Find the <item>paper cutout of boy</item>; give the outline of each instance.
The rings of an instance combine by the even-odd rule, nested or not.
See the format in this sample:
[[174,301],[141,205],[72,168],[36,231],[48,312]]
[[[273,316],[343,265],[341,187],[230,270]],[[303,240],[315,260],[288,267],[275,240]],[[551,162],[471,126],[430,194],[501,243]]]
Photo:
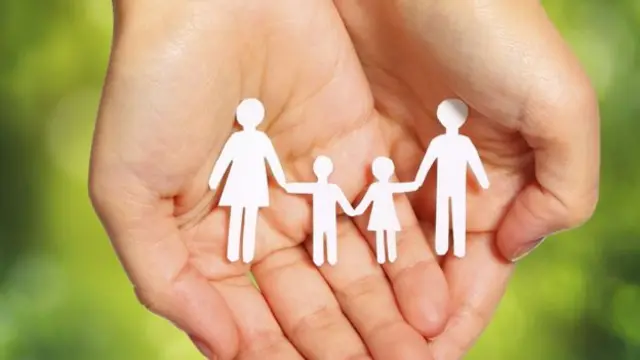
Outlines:
[[336,204],[339,204],[348,216],[354,216],[355,212],[352,206],[340,188],[335,184],[329,183],[328,179],[334,168],[331,159],[325,156],[320,156],[315,159],[313,166],[313,170],[318,179],[318,182],[308,183],[290,183],[285,185],[286,192],[297,194],[311,194],[313,198],[313,261],[317,266],[321,266],[325,261],[324,245],[326,239],[327,261],[332,266],[337,263],[337,217]]

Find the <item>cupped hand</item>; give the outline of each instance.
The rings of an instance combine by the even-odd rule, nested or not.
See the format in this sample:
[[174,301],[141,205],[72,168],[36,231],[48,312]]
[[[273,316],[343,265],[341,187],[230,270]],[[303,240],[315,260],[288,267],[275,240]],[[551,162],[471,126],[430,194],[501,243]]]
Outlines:
[[[368,242],[372,239],[361,219],[339,218],[338,266],[314,266],[308,252],[311,210],[307,198],[287,194],[274,184],[269,208],[260,210],[256,256],[252,266],[226,261],[227,210],[216,207],[216,195],[209,190],[207,180],[222,147],[233,130],[235,106],[244,98],[260,98],[267,108],[267,117],[260,129],[270,135],[289,181],[313,181],[312,164],[316,155],[329,155],[335,164],[332,181],[340,186],[351,202],[365,191],[370,179],[370,162],[377,155],[391,155],[393,145],[384,131],[387,119],[381,117],[358,59],[337,10],[330,1],[183,1],[115,1],[115,28],[112,54],[94,138],[90,185],[92,200],[143,305],[185,330],[205,355],[222,359],[345,359],[349,358],[424,359],[431,355],[426,339],[442,331],[448,312],[448,290],[445,277],[425,238],[406,198],[399,198],[398,209],[404,228],[399,239],[399,260],[379,266]],[[253,285],[247,271],[251,270],[260,289]]]
[[[471,116],[460,132],[470,137],[480,153],[492,187],[485,191],[474,185],[475,179],[469,175],[467,223],[468,254],[463,260],[447,256],[442,264],[451,293],[451,316],[443,333],[435,338],[432,345],[433,356],[439,359],[455,359],[461,357],[488,323],[492,312],[500,298],[512,268],[511,263],[531,251],[547,235],[580,225],[592,215],[598,196],[599,164],[599,117],[596,96],[584,72],[546,15],[539,1],[417,1],[413,0],[377,1],[334,0],[347,27],[371,86],[376,110],[383,120],[400,181],[412,180],[430,141],[445,130],[435,117],[438,104],[446,98],[460,98],[471,107]],[[429,175],[426,185],[411,199],[416,215],[431,230],[435,214],[434,176]],[[406,256],[402,250],[398,257]]]

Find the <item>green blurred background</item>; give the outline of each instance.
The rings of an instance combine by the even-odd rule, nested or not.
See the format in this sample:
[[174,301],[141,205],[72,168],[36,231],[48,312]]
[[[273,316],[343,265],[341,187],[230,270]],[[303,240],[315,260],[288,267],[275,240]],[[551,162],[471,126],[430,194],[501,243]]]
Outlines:
[[[91,136],[110,47],[112,14],[110,1],[35,0],[0,0],[0,360],[81,359],[201,359],[189,340],[171,326],[139,306],[129,284],[89,203],[86,179]],[[521,264],[494,321],[467,359],[564,359],[640,359],[640,118],[640,0],[550,0],[542,2],[586,67],[597,88],[601,102],[603,141],[601,201],[593,220],[581,229],[555,236]]]

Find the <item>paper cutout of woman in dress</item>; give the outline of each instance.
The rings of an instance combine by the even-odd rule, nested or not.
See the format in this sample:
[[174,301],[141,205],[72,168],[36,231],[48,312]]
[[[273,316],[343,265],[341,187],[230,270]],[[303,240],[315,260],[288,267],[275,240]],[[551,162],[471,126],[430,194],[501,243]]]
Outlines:
[[356,215],[362,214],[369,205],[372,205],[371,213],[368,226],[368,230],[376,232],[376,246],[377,262],[382,264],[386,261],[385,256],[388,251],[388,261],[393,263],[397,258],[396,233],[401,230],[399,219],[398,219],[393,198],[393,194],[415,191],[418,189],[418,183],[414,182],[400,183],[389,182],[395,170],[394,162],[386,157],[377,157],[372,164],[372,172],[377,181],[371,184],[362,200],[355,210]]
[[253,260],[255,253],[256,230],[259,208],[269,206],[269,190],[265,160],[271,169],[275,179],[280,186],[284,187],[286,181],[283,169],[271,141],[264,132],[257,130],[257,126],[262,122],[265,116],[265,110],[263,104],[257,99],[244,99],[236,109],[236,119],[243,129],[232,134],[224,146],[218,159],[213,168],[209,181],[210,189],[215,190],[219,185],[225,173],[229,167],[229,174],[220,199],[219,206],[230,206],[230,214],[228,238],[227,259],[232,262],[238,261],[240,257],[240,249],[242,244],[242,259],[245,264]]

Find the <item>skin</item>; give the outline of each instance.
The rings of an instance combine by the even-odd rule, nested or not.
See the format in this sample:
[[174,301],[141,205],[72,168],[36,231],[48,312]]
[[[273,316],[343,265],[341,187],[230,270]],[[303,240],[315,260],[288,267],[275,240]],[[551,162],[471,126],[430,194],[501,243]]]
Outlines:
[[[459,359],[489,323],[514,266],[511,261],[530,249],[541,236],[579,225],[591,216],[597,199],[599,144],[597,102],[586,76],[536,1],[325,1],[169,1],[115,1],[114,45],[95,133],[90,172],[90,196],[142,304],[186,332],[205,355],[222,359]],[[270,192],[271,206],[259,212],[256,258],[251,266],[226,261],[227,208],[216,208],[217,194],[208,190],[207,179],[221,149],[233,129],[235,107],[245,97],[261,98],[268,112],[260,127],[272,140],[289,181],[313,182],[312,164],[317,154],[331,156],[335,169],[330,180],[339,185],[351,202],[356,204],[371,181],[371,160],[380,155],[394,159],[398,181],[412,181],[430,140],[444,130],[434,118],[436,105],[446,97],[459,97],[471,107],[470,119],[460,131],[471,138],[479,151],[492,186],[484,192],[469,180],[467,254],[464,259],[437,258],[431,250],[435,201],[432,174],[418,193],[397,196],[397,210],[404,230],[398,234],[398,261],[378,266],[372,247],[374,236],[366,230],[366,218],[339,218],[339,265],[316,268],[310,258],[311,209],[307,198],[287,194],[274,184]],[[253,272],[259,292],[246,274]]]

